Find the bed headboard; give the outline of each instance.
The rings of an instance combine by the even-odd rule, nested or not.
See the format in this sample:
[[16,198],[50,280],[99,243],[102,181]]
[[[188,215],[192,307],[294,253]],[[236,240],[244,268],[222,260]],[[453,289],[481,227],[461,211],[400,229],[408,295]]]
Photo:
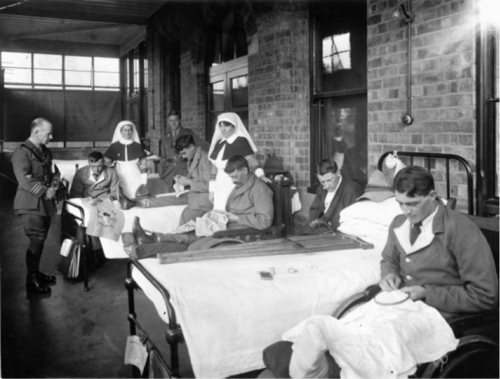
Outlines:
[[[431,172],[437,168],[437,162],[445,163],[443,164],[444,174],[440,181],[444,181],[446,185],[446,192],[447,198],[451,198],[451,186],[450,163],[457,166],[457,170],[462,166],[466,175],[465,182],[467,189],[467,204],[468,214],[472,215],[474,214],[473,193],[473,180],[472,171],[467,160],[457,155],[451,154],[437,153],[415,152],[396,151],[394,152],[386,152],[380,157],[377,165],[379,170],[382,170],[382,166],[385,159],[389,154],[393,154],[399,157],[407,157],[406,161],[402,159],[403,163],[410,165],[418,165],[423,166]],[[419,164],[415,163],[415,160],[420,160]]]

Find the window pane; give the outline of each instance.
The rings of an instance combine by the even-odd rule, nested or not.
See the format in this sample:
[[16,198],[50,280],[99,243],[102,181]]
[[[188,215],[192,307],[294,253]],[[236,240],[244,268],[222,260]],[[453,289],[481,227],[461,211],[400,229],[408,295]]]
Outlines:
[[116,73],[119,72],[119,59],[115,58],[103,58],[95,57],[94,60],[94,67],[95,71],[114,72]]
[[2,66],[6,67],[31,68],[31,53],[20,53],[2,52]]
[[70,86],[72,85],[91,86],[91,72],[84,72],[66,71],[65,74],[65,85]]
[[[319,43],[314,48],[320,50],[315,53],[317,60],[316,65],[318,74],[316,86],[319,93],[367,88],[367,48],[366,3],[360,2],[333,2],[320,2],[312,7],[312,12],[317,22],[318,28],[316,32]],[[331,14],[335,14],[335,23],[331,18]]]
[[61,85],[62,83],[62,71],[56,70],[45,70],[35,69],[34,72],[34,83],[41,84],[54,84]]
[[95,87],[119,87],[119,74],[117,73],[100,73],[96,72],[94,78],[95,81],[94,84]]
[[224,109],[224,81],[220,81],[220,82],[213,83],[210,85],[211,89],[211,93],[210,110],[213,111],[223,111]]
[[248,85],[247,80],[249,76],[245,75],[235,78],[231,79],[232,99],[232,107],[238,108],[241,107],[248,107]]
[[343,176],[351,179],[363,185],[367,182],[367,132],[366,123],[367,107],[366,95],[343,99],[336,99],[332,98],[324,100],[323,114],[322,118],[324,123],[321,127],[323,131],[321,135],[323,156],[325,158],[335,157],[338,164],[343,161],[341,171]]
[[60,55],[37,54],[36,54],[34,54],[34,68],[51,69],[62,69],[62,56]]
[[66,86],[65,89],[68,90],[72,90],[85,91],[89,91],[93,89],[90,87],[72,87]]
[[31,78],[31,69],[15,68],[6,68],[5,71],[5,82],[8,83],[22,83],[31,84],[32,79]]
[[92,59],[93,58],[89,57],[69,56],[65,56],[65,68],[66,70],[87,71],[91,71],[92,67]]

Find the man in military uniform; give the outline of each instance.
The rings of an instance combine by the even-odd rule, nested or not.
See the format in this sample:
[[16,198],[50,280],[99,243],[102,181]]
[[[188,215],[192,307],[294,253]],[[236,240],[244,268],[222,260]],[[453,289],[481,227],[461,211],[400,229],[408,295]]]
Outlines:
[[177,175],[183,176],[187,176],[188,172],[187,164],[187,160],[183,158],[175,148],[175,143],[178,137],[188,134],[192,135],[195,142],[195,145],[204,149],[208,149],[208,143],[203,139],[199,137],[190,129],[182,127],[180,119],[181,119],[181,112],[174,110],[169,112],[167,119],[170,129],[162,138],[161,158],[159,166],[159,176],[167,185],[169,189],[169,192],[173,192],[174,177]]
[[14,202],[14,209],[21,218],[25,234],[29,238],[30,242],[26,255],[27,275],[27,291],[46,295],[52,291],[47,285],[56,283],[56,276],[48,276],[39,271],[39,265],[44,245],[50,226],[52,216],[56,214],[56,208],[55,199],[57,186],[52,184],[53,180],[52,165],[52,155],[46,145],[52,138],[52,125],[47,119],[37,118],[31,124],[31,133],[29,138],[14,151],[12,158],[13,169],[18,183],[17,191]]

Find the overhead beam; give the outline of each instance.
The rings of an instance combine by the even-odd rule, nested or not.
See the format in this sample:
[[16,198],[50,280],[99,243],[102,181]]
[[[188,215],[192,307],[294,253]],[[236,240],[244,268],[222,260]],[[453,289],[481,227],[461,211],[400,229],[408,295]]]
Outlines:
[[56,41],[31,39],[15,40],[7,39],[0,37],[0,50],[12,52],[25,52],[45,54],[61,54],[79,56],[95,56],[113,58],[120,58],[120,49],[118,45],[112,45],[70,42]]
[[[84,4],[79,5],[77,9],[73,9],[64,7],[49,7],[40,2],[32,3],[27,2],[20,5],[7,8],[2,10],[2,14],[7,14],[62,19],[99,22],[125,24],[147,25],[147,18],[133,15],[122,15],[110,12],[104,12],[97,7]],[[31,4],[38,4],[37,6]]]
[[114,28],[123,26],[119,24],[98,24],[72,25],[62,25],[54,27],[48,28],[44,28],[40,30],[34,30],[29,32],[15,33],[9,34],[7,38],[14,39],[21,39],[30,38],[45,37],[54,35],[58,35],[77,32],[81,32],[97,30],[103,29]]

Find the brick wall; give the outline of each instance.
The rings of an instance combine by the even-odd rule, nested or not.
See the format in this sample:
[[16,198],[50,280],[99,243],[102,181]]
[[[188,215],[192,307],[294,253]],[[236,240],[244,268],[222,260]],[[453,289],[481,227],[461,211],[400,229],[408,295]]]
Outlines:
[[275,6],[273,10],[256,16],[258,44],[258,52],[249,55],[249,126],[252,136],[260,151],[264,152],[266,148],[274,150],[277,156],[283,158],[285,169],[291,171],[298,185],[302,190],[309,185],[310,136],[309,127],[310,122],[309,97],[309,31],[308,12],[306,8],[300,9],[296,5],[283,3]]
[[[400,118],[406,114],[407,104],[407,23],[401,18],[396,20],[392,14],[400,2],[395,0],[368,0],[368,106],[369,170],[373,172],[377,160],[382,152],[390,150],[423,151],[457,154],[467,159],[474,170],[475,162],[475,28],[473,0],[432,1],[412,0],[412,9],[415,13],[415,18],[411,25],[411,49],[412,113],[415,122],[410,126],[404,126]],[[461,210],[465,205],[465,176],[462,168],[454,167],[454,176],[460,184],[452,186],[452,196],[458,196]],[[433,173],[438,179],[442,174],[441,167],[436,167]]]

